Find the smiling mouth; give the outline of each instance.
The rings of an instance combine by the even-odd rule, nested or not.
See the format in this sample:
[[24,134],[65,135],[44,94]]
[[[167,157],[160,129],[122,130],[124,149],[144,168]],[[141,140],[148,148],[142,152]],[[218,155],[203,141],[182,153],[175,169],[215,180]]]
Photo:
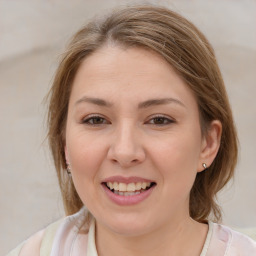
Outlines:
[[131,183],[125,184],[127,183],[111,182],[103,182],[102,184],[108,188],[111,192],[117,195],[124,196],[131,196],[138,195],[148,190],[154,186],[156,186],[156,183],[154,182],[141,182]]

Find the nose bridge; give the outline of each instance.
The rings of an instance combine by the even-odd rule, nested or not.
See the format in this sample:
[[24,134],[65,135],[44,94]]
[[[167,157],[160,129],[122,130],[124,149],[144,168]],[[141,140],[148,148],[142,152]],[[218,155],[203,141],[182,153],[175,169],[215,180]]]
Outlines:
[[124,122],[120,123],[116,130],[116,142],[118,146],[120,143],[121,147],[123,144],[127,144],[126,147],[129,146],[133,147],[135,142],[134,140],[136,136],[136,131],[135,126],[132,122],[131,120],[125,120]]
[[142,144],[140,143],[139,134],[139,130],[133,122],[133,121],[129,119],[122,120],[118,126],[117,124],[116,130],[115,128],[113,139],[112,139],[109,151],[109,155],[111,159],[112,160],[119,163],[121,165],[126,166],[143,161],[144,157],[144,153]]

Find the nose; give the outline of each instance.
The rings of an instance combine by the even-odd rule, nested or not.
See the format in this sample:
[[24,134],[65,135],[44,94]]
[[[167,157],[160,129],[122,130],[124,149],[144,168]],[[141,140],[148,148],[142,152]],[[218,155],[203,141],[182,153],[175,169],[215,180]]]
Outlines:
[[108,156],[107,156],[109,160],[115,163],[118,163],[121,167],[128,168],[143,162],[145,159],[145,152],[142,143],[139,141],[141,141],[139,132],[136,129],[132,124],[123,124],[123,125],[119,127],[115,130],[114,135],[111,139],[110,146],[108,152]]

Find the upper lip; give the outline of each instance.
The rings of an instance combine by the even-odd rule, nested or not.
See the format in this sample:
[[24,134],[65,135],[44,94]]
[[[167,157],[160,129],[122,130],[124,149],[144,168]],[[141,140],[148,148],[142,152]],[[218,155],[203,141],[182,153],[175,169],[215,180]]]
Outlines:
[[129,177],[117,176],[112,176],[110,177],[109,177],[103,180],[102,183],[113,182],[125,183],[126,184],[140,182],[151,182],[151,183],[155,181],[151,180],[145,178],[133,176]]

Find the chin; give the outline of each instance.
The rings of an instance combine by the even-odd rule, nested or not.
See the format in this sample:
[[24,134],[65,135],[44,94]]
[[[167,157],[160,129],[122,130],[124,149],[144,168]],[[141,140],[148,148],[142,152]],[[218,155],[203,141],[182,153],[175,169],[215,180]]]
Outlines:
[[126,216],[127,217],[121,216],[123,217],[117,217],[105,222],[105,226],[113,232],[119,235],[129,237],[135,236],[139,236],[149,232],[152,224],[152,222],[146,221],[145,218],[143,219],[133,217],[133,218]]

